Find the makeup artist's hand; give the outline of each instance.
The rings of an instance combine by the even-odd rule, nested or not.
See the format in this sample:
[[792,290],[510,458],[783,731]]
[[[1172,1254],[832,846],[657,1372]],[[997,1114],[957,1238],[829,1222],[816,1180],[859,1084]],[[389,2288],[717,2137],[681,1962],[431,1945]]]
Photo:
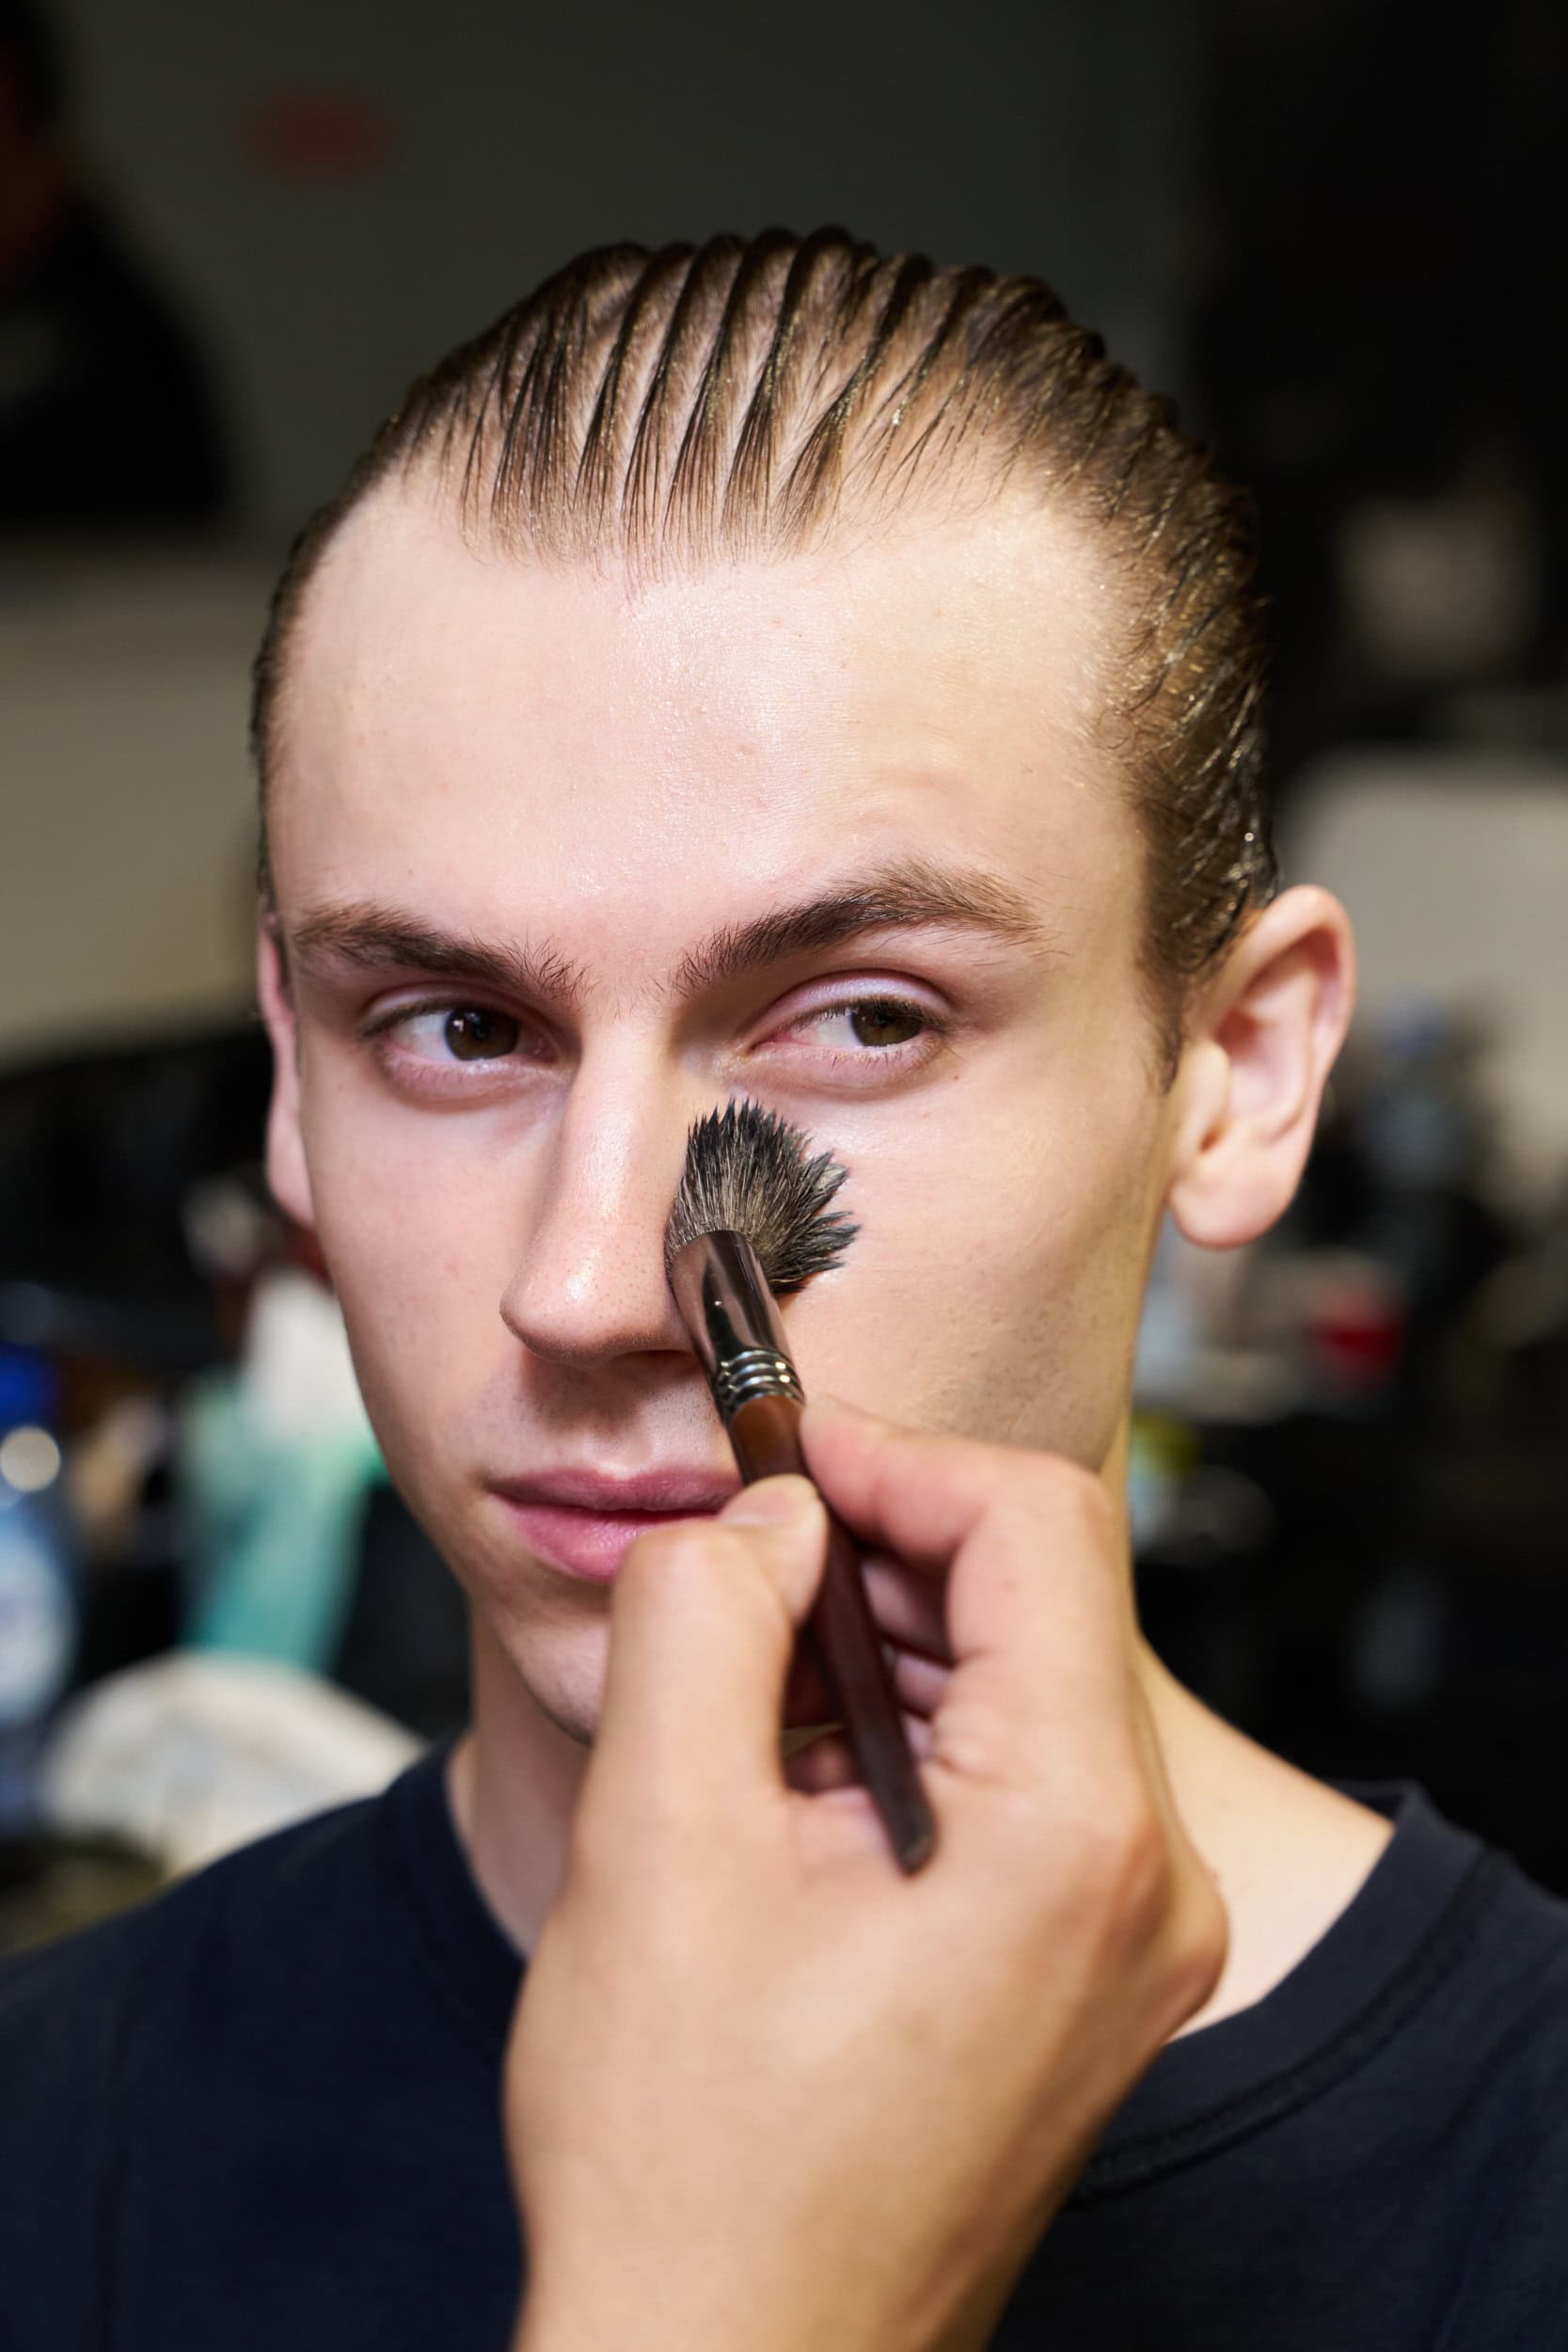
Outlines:
[[1220,1901],[1176,1819],[1133,1673],[1124,1569],[1107,1498],[1088,1475],[1043,1455],[900,1433],[855,1414],[816,1411],[804,1423],[813,1476],[863,1540],[946,1584],[951,1672],[935,1704],[923,1770],[940,1826],[936,1857],[913,1879],[899,1875],[859,1788],[810,1795],[784,1784],[776,1728],[791,1647],[821,1567],[822,1509],[804,1481],[776,1480],[737,1496],[717,1521],[654,1533],[628,1555],[615,1597],[607,1696],[562,1887],[527,1977],[507,2061],[506,2122],[531,2258],[520,2352],[907,2352],[986,2341],[1008,2285],[1131,2084],[1216,1981],[1226,1939]]

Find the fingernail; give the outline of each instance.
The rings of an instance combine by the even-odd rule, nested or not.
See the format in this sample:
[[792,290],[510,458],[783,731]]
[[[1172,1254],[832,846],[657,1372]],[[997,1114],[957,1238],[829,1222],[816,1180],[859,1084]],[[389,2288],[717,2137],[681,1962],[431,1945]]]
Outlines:
[[816,1491],[807,1479],[796,1473],[775,1476],[747,1487],[725,1506],[721,1516],[728,1524],[783,1527],[801,1518],[816,1502]]

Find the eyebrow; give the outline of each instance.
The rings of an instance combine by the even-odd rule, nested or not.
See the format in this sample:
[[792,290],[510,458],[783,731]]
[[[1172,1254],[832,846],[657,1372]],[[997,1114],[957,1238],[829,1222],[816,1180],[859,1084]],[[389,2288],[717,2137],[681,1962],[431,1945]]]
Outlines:
[[441,930],[400,911],[365,901],[320,910],[305,917],[286,939],[287,961],[309,970],[338,962],[371,972],[415,971],[538,1002],[574,1001],[586,993],[586,977],[581,968],[551,947],[536,953],[519,946],[495,946],[468,934]]
[[[849,880],[806,901],[716,930],[705,943],[684,953],[661,993],[683,1000],[801,956],[827,951],[869,932],[921,928],[969,930],[1025,947],[1043,946],[1042,927],[1026,898],[998,878],[976,869],[948,869],[919,860],[903,860]],[[287,942],[289,959],[309,969],[338,961],[369,971],[413,971],[468,983],[538,1003],[580,1002],[592,993],[586,969],[553,946],[495,946],[471,935],[439,930],[395,909],[360,902],[317,910],[294,927]]]
[[742,925],[726,927],[682,958],[673,980],[675,993],[688,997],[801,955],[825,951],[868,932],[897,929],[936,928],[968,930],[1020,945],[1041,945],[1040,925],[1025,898],[996,877],[973,869],[945,869],[920,860],[906,860],[838,886],[807,902],[769,913]]

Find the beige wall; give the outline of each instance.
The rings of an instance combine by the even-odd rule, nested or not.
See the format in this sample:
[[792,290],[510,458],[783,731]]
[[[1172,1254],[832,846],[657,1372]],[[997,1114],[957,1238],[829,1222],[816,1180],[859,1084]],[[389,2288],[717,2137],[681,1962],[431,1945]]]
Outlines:
[[77,1044],[243,1008],[250,999],[248,925],[253,832],[245,736],[247,668],[260,628],[267,582],[261,567],[168,560],[87,567],[63,561],[11,573],[0,600],[0,1062],[57,1043]]
[[1411,1002],[1431,1002],[1479,1025],[1487,1041],[1486,1080],[1499,1120],[1505,1168],[1523,1195],[1548,1193],[1561,1184],[1568,1158],[1568,771],[1556,763],[1513,753],[1372,748],[1345,751],[1301,780],[1282,849],[1289,881],[1320,881],[1342,899],[1355,927],[1361,1018],[1370,1025]]

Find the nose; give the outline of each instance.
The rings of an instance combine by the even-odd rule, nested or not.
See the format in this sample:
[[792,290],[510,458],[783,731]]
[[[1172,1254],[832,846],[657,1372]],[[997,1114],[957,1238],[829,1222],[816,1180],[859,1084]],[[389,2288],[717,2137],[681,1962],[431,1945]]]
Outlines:
[[665,1073],[633,1081],[624,1070],[594,1074],[581,1067],[540,1166],[518,1261],[499,1303],[506,1327],[530,1353],[563,1365],[586,1366],[630,1355],[665,1351],[691,1352],[665,1276],[663,1245],[666,1223],[683,1165],[686,1132],[697,1105],[683,1107]]

